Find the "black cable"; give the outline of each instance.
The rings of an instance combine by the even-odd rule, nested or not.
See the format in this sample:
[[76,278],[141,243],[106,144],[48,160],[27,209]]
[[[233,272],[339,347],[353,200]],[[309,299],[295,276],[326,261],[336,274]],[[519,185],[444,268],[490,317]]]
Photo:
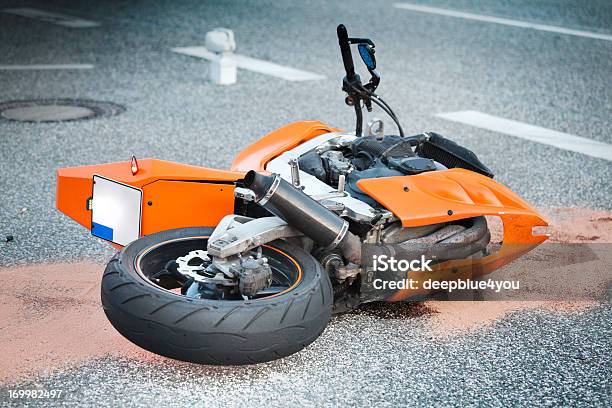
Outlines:
[[389,105],[376,95],[364,89],[360,89],[353,86],[352,89],[364,99],[369,99],[379,106],[384,112],[388,114],[395,123],[397,127],[401,137],[405,137],[403,129],[401,126],[397,117]]
[[360,103],[361,103],[359,99],[358,99],[354,101],[355,103],[354,107],[356,116],[356,128],[355,132],[357,137],[360,137],[362,134],[362,128],[363,118],[362,111]]
[[371,98],[371,101],[375,103],[392,118],[398,128],[401,137],[403,138],[404,136],[404,132],[397,118],[393,113],[393,112],[387,109],[379,100],[375,98]]
[[366,90],[362,88],[361,89],[354,86],[352,86],[353,91],[358,94],[362,99],[368,99],[372,101],[380,107],[384,112],[388,114],[395,123],[402,138],[405,137],[404,131],[399,122],[398,118],[388,104],[379,97],[373,93]]
[[387,107],[392,114],[397,118],[397,116],[388,103],[387,103],[379,96],[373,93],[372,92],[372,96],[376,98]]
[[390,106],[383,101],[378,97],[374,95],[371,95],[370,99],[375,101],[379,107],[383,108],[385,112],[395,120],[398,120],[397,117],[394,112],[390,107]]
[[405,136],[402,128],[399,122],[399,120],[397,116],[390,106],[389,104],[388,104],[381,98],[377,95],[373,94],[374,98],[381,102],[391,113],[392,114],[392,118],[396,124],[400,133],[400,136],[403,137]]

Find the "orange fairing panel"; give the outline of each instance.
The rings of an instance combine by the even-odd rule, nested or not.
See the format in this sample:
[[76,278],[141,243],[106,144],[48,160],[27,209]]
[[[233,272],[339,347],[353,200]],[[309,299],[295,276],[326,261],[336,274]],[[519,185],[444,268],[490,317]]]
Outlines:
[[265,165],[271,160],[286,151],[295,147],[304,142],[322,134],[339,131],[319,121],[301,121],[289,124],[270,133],[253,143],[237,155],[231,166],[231,170],[245,172],[251,170],[265,170]]
[[418,226],[449,221],[483,215],[500,215],[508,214],[540,217],[542,225],[547,225],[543,218],[528,204],[514,192],[492,179],[477,173],[463,169],[451,169],[440,171],[422,173],[417,175],[358,180],[358,187],[395,214],[405,227]]
[[234,212],[234,185],[210,183],[159,180],[143,187],[143,200],[141,232],[145,235],[164,230],[176,228],[196,226],[216,226],[223,217]]
[[87,207],[87,201],[92,195],[92,180],[94,174],[139,188],[143,191],[143,200],[141,234],[145,235],[166,229],[190,226],[215,226],[223,216],[233,212],[234,199],[233,194],[234,182],[243,177],[243,173],[211,169],[152,159],[138,160],[139,169],[136,175],[132,175],[130,162],[123,162],[58,169],[57,174],[57,187],[56,204],[58,209],[85,227],[91,230],[91,212]]
[[[547,221],[522,199],[508,188],[485,176],[463,169],[450,169],[448,170],[423,173],[418,175],[359,180],[357,185],[365,192],[395,214],[406,227],[417,226],[485,215],[497,216],[503,221],[503,243],[499,250],[487,256],[475,260],[469,259],[444,262],[436,265],[433,272],[411,272],[410,278],[417,282],[428,280],[446,280],[467,279],[489,273],[512,261],[546,240],[549,236],[532,233],[535,226],[548,226]],[[418,290],[406,289],[397,291],[389,300],[394,301],[404,300],[428,292],[422,289]],[[422,288],[421,284],[415,285]]]

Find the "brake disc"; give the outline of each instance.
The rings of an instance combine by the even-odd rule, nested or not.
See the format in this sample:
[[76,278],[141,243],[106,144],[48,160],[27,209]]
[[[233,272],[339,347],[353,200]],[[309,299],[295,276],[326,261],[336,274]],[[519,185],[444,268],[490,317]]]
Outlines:
[[194,250],[183,256],[176,259],[177,265],[177,271],[184,276],[192,279],[196,282],[202,283],[217,284],[228,286],[236,286],[238,283],[234,280],[230,279],[221,271],[213,267],[211,259],[208,255],[207,251],[203,250]]

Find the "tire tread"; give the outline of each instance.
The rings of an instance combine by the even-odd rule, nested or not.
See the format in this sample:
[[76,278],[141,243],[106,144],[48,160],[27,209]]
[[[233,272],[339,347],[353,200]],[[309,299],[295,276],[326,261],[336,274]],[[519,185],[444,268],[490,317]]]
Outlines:
[[[192,233],[194,237],[211,233],[211,228],[187,228],[166,231],[141,238],[122,250],[109,261],[102,279],[101,297],[106,315],[115,328],[128,339],[147,350],[172,358],[198,363],[219,365],[236,364],[254,364],[281,358],[297,352],[311,343],[323,332],[331,316],[332,286],[328,276],[312,256],[301,249],[284,242],[276,241],[274,245],[297,260],[303,271],[303,280],[293,291],[271,298],[245,302],[239,301],[227,302],[198,299],[188,299],[154,286],[142,278],[133,268],[133,260],[144,249],[159,242]],[[320,297],[321,302],[312,300]]]

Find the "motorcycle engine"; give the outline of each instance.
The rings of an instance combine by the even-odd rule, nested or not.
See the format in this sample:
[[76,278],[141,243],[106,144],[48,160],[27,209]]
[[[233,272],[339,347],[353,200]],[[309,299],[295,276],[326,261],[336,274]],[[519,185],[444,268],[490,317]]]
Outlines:
[[313,150],[301,156],[299,160],[299,168],[329,185],[336,187],[342,174],[347,178],[345,188],[353,197],[378,208],[378,203],[359,189],[357,182],[361,179],[409,175],[450,168],[462,168],[479,173],[492,178],[493,174],[489,168],[483,164],[473,152],[434,132],[428,133],[407,137],[388,135],[380,137],[374,136],[362,136],[351,142],[331,144],[322,150]]
[[346,190],[352,196],[373,206],[378,206],[377,202],[359,189],[357,182],[361,179],[419,174],[423,172],[437,170],[436,163],[432,159],[418,156],[413,149],[414,141],[409,138],[402,138],[398,136],[388,135],[381,138],[370,136],[360,137],[348,146],[337,146],[319,153],[316,149],[300,157],[299,162],[300,169],[316,177],[327,184],[336,187],[342,174],[346,177]]

